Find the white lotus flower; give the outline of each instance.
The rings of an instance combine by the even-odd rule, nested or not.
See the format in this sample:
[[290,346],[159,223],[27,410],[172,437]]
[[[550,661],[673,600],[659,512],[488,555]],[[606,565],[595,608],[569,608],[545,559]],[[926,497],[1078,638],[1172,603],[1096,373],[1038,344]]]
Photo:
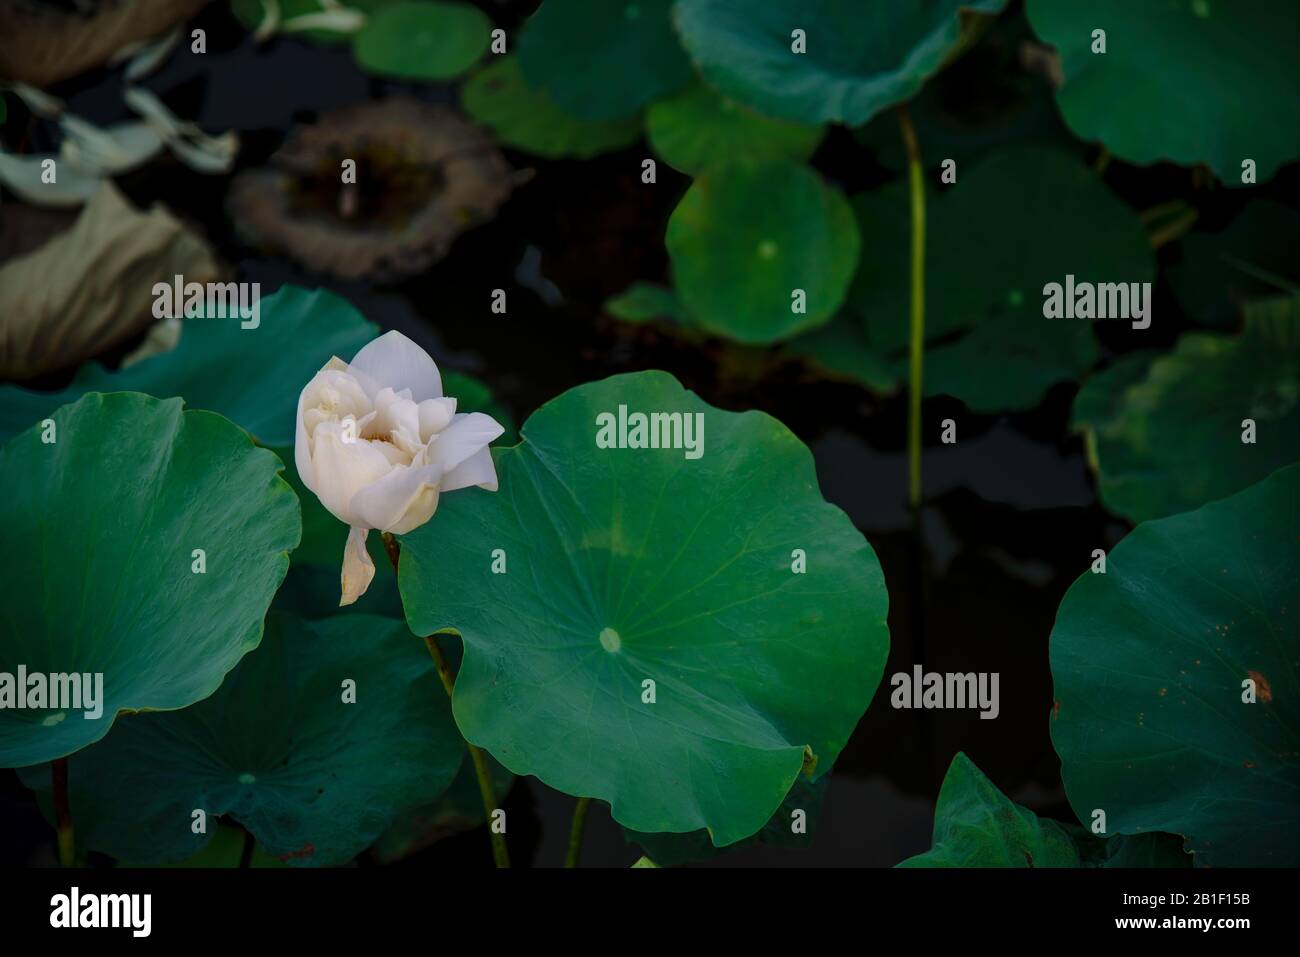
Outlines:
[[488,446],[504,429],[486,413],[456,413],[456,399],[442,396],[441,376],[434,362],[425,351],[398,331],[391,331],[362,347],[350,364],[334,356],[301,391],[297,410],[295,464],[302,482],[334,516],[350,526],[342,564],[340,605],[350,605],[366,591],[376,571],[365,546],[370,529],[402,534],[419,527],[434,514],[440,494],[474,485],[496,491],[497,477]]

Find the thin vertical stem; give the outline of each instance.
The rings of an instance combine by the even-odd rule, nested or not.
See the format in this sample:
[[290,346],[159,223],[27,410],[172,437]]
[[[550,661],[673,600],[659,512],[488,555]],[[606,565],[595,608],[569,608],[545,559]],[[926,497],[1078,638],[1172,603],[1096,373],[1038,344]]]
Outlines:
[[911,207],[911,287],[908,440],[908,503],[913,510],[919,509],[921,502],[921,412],[923,378],[925,259],[925,190],[920,149],[906,103],[898,107],[899,122],[908,160]]
[[52,762],[52,787],[59,860],[62,867],[69,868],[75,866],[75,850],[74,833],[68,794],[68,762],[66,756]]
[[[510,868],[508,849],[504,835],[494,829],[493,816],[498,807],[490,769],[485,751],[466,740],[465,743],[474,767],[491,839],[494,861],[498,868]],[[435,634],[427,636],[423,639],[448,698],[452,699],[454,688],[454,678],[448,662]],[[384,532],[381,538],[395,573],[399,570],[400,545],[392,534]]]
[[565,862],[565,868],[577,868],[585,831],[586,816],[592,799],[588,797],[579,797],[575,806],[572,819],[568,851]]

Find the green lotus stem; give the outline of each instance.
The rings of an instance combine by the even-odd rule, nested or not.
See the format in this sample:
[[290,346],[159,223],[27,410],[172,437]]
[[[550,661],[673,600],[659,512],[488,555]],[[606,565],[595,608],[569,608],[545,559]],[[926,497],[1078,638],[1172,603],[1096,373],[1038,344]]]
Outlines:
[[256,841],[250,830],[244,829],[244,833],[240,859],[238,867],[244,869],[250,868],[255,848]]
[[[504,835],[493,830],[493,814],[497,807],[495,791],[485,751],[466,740],[466,746],[474,766],[492,845],[494,861],[498,868],[510,868],[509,855]],[[435,633],[423,638],[436,669],[450,702],[454,689],[454,677]],[[396,575],[400,556],[400,545],[391,533],[383,532],[381,538]]]
[[921,416],[924,336],[925,190],[920,150],[908,108],[905,102],[897,108],[901,131],[907,155],[911,203],[911,287],[908,443],[908,503],[913,510],[918,509],[921,503]]
[[577,868],[585,831],[586,816],[592,799],[588,797],[579,797],[575,806],[572,819],[569,845],[565,863],[565,868]]
[[52,762],[52,789],[55,814],[59,862],[65,868],[75,867],[75,850],[74,833],[68,794],[68,762],[66,756]]

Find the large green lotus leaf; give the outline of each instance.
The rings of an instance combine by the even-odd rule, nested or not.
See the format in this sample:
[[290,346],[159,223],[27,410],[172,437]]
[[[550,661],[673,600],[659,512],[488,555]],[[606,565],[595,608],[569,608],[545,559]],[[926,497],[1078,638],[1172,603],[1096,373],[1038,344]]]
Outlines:
[[[1300,459],[1300,299],[1288,297],[1254,304],[1247,309],[1245,331],[1238,337],[1198,332],[1182,336],[1173,352],[1155,359],[1145,377],[1134,385],[1122,376],[1110,383],[1120,396],[1113,400],[1119,409],[1110,420],[1092,427],[1091,443],[1099,476],[1099,491],[1106,508],[1135,522],[1184,511],[1243,489],[1282,466]],[[1242,442],[1245,419],[1255,420],[1255,443]]]
[[[62,757],[104,737],[120,711],[180,709],[211,694],[240,659],[261,641],[263,617],[284,576],[300,533],[299,507],[291,490],[279,476],[280,463],[272,453],[254,447],[247,434],[213,412],[182,411],[182,403],[132,393],[92,394],[51,414],[54,432],[35,426],[0,448],[0,527],[6,544],[0,566],[5,585],[5,613],[0,616],[0,672],[18,673],[102,675],[102,716],[94,720],[73,709],[0,710],[0,766],[19,767]],[[204,550],[205,572],[195,573],[194,549]]]
[[[455,629],[465,641],[465,658],[456,683],[454,711],[462,732],[517,774],[532,774],[561,791],[607,801],[617,822],[643,832],[708,830],[715,846],[729,845],[763,828],[803,769],[817,777],[832,765],[874,693],[888,652],[887,593],[874,552],[841,511],[821,500],[809,450],[777,421],[759,412],[729,413],[709,406],[664,372],[642,372],[575,387],[544,406],[525,423],[523,443],[496,453],[500,492],[468,490],[446,498],[434,520],[404,537],[399,582],[409,624],[417,634]],[[688,459],[684,448],[599,448],[597,416],[618,415],[621,405],[631,412],[682,414],[703,425],[702,455]],[[505,552],[507,573],[492,573],[495,549]],[[794,573],[798,548],[806,553],[806,572]],[[647,681],[653,681],[654,703],[643,703]]]
[[468,4],[435,0],[407,0],[384,5],[369,14],[363,27],[354,37],[353,52],[359,65],[369,73],[409,80],[428,81],[445,81],[464,73],[479,60],[489,47],[491,22],[481,10]]
[[472,75],[465,83],[461,93],[462,105],[468,114],[491,130],[504,145],[545,158],[554,159],[568,157],[586,159],[625,147],[636,141],[641,135],[640,117],[610,121],[584,121],[562,110],[544,92],[531,88],[524,79],[515,56],[499,56]]
[[1256,200],[1247,205],[1228,228],[1218,233],[1192,232],[1183,239],[1183,262],[1169,269],[1169,279],[1181,306],[1196,322],[1220,328],[1235,328],[1239,325],[1245,304],[1253,300],[1285,293],[1300,296],[1300,211],[1266,200]]
[[[1150,282],[1156,273],[1154,255],[1138,217],[1108,191],[1094,172],[1069,153],[1046,147],[1026,146],[995,153],[971,171],[959,174],[957,185],[927,199],[926,292],[926,336],[950,340],[926,350],[925,394],[952,394],[980,412],[1033,406],[1053,383],[1078,378],[1100,355],[1090,319],[1045,319],[1043,287],[1073,274],[1076,282]],[[854,199],[865,251],[851,294],[850,307],[865,324],[870,346],[904,370],[909,331],[910,286],[908,193],[904,184],[895,183]],[[971,330],[964,338],[952,340],[952,333]]]
[[646,112],[646,133],[651,146],[661,158],[675,168],[690,175],[697,175],[710,167],[730,162],[737,157],[759,160],[786,158],[803,161],[812,156],[822,138],[824,126],[767,118],[718,94],[702,84],[696,84],[678,95],[656,102]]
[[[1227,185],[1241,185],[1242,161],[1253,158],[1260,182],[1272,175],[1278,166],[1300,155],[1300,102],[1295,95],[1295,64],[1300,58],[1300,34],[1295,29],[1293,0],[1265,0],[1232,4],[1207,0],[1156,3],[1104,0],[1083,4],[1070,0],[1029,0],[1025,9],[1038,36],[1059,50],[1065,83],[1056,96],[1064,118],[1079,138],[1101,141],[1117,156],[1140,166],[1166,160],[1187,165],[1207,163]],[[1106,53],[1092,53],[1096,29],[1105,29]]]
[[[1096,810],[1105,811],[1107,833],[1134,834],[1158,830],[1184,835],[1199,865],[1297,865],[1300,861],[1300,758],[1294,740],[1300,717],[1296,664],[1300,651],[1296,598],[1300,591],[1300,466],[1291,466],[1232,496],[1191,511],[1141,524],[1109,553],[1106,574],[1084,573],[1062,600],[1049,646],[1056,701],[1051,731],[1070,802],[1081,821],[1091,821]],[[1257,701],[1245,704],[1247,681],[1254,681]]]
[[1080,856],[1073,840],[1065,827],[1052,820],[1041,818],[1007,798],[964,753],[957,752],[942,783],[936,806],[932,849],[903,861],[897,866],[954,868],[967,867],[1080,867]]
[[[757,845],[795,849],[811,847],[815,839],[818,819],[831,777],[827,772],[814,782],[801,775],[780,806],[759,832],[724,849],[715,848],[706,830],[683,833],[668,833],[650,834],[624,829],[625,840],[641,847],[657,866],[667,867],[714,859],[726,852]],[[803,811],[802,824],[805,829],[801,834],[794,830],[796,811]]]
[[68,388],[55,394],[35,392],[13,386],[0,386],[0,439],[9,437],[89,391],[138,391],[162,398],[181,396],[189,406],[221,413],[252,433],[261,443],[270,446],[292,446],[299,391],[332,356],[350,357],[378,333],[378,328],[363,318],[349,302],[331,292],[286,286],[261,301],[259,326],[245,329],[236,318],[194,318],[184,320],[184,330],[176,348],[115,372],[93,363],[85,365]]
[[[454,778],[465,753],[428,653],[399,620],[357,615],[308,622],[283,612],[271,612],[263,645],[235,669],[213,696],[180,712],[138,715],[123,719],[106,739],[69,760],[69,798],[77,839],[86,848],[140,863],[168,863],[187,859],[209,845],[218,815],[228,815],[249,830],[268,854],[297,866],[344,864],[371,844],[399,814],[441,794]],[[49,775],[32,768],[23,776],[27,785],[47,791]],[[192,833],[193,810],[206,811],[209,834]],[[355,702],[344,702],[346,681],[355,682]]]
[[692,75],[691,63],[677,41],[669,15],[674,0],[547,0],[526,23],[519,41],[518,59],[528,86],[543,91],[562,109],[580,119],[591,121],[619,120],[635,116],[646,103],[686,86]]
[[[983,14],[996,14],[1007,0],[933,0],[923,3],[864,3],[859,0],[769,0],[761,4],[746,0],[679,0],[675,14],[682,41],[704,78],[721,92],[768,115],[803,122],[819,123],[831,121],[860,126],[879,112],[914,96],[925,81],[970,39]],[[794,53],[792,31],[804,30],[807,52]]]
[[[700,327],[741,342],[755,344],[778,341],[828,322],[844,302],[857,265],[860,237],[851,207],[838,190],[824,183],[811,167],[785,159],[762,162],[740,162],[711,170],[695,180],[670,216],[666,238],[677,293],[685,308]],[[804,312],[796,312],[795,290],[805,293]]]

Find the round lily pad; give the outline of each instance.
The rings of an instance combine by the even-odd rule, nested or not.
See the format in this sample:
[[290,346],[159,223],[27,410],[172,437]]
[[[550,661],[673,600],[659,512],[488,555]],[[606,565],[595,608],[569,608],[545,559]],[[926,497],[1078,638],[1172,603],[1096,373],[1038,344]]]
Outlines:
[[692,67],[675,34],[669,17],[674,0],[605,0],[596,4],[587,0],[548,0],[526,23],[519,41],[518,61],[529,86],[545,92],[558,106],[578,118],[591,121],[617,120],[635,116],[646,103],[685,86],[691,79]]
[[[1300,55],[1291,0],[1261,0],[1245,4],[1208,0],[1155,4],[1133,3],[1128,0],[1102,0],[1084,5],[1071,0],[1030,0],[1025,7],[1033,28],[1060,54],[1065,81],[1056,98],[1067,124],[1084,140],[1099,140],[1117,156],[1141,166],[1167,160],[1187,165],[1207,163],[1227,186],[1241,186],[1243,160],[1254,159],[1259,183],[1272,176],[1278,166],[1300,155],[1300,102],[1294,94],[1294,67]],[[1094,32],[1104,30],[1105,52],[1093,52],[1100,40]]]
[[[663,372],[641,372],[576,387],[545,405],[524,424],[522,444],[496,453],[500,492],[469,490],[440,503],[438,519],[403,537],[399,583],[410,626],[418,634],[454,629],[464,639],[464,661],[456,682],[454,712],[462,732],[516,774],[532,774],[559,790],[608,802],[616,822],[645,833],[708,830],[714,846],[733,844],[763,828],[802,772],[815,780],[830,768],[874,694],[888,653],[887,592],[875,553],[843,513],[820,498],[811,454],[782,424],[760,412],[732,413],[710,407]],[[657,447],[640,447],[654,422]]]
[[334,355],[351,356],[378,333],[375,325],[365,320],[349,302],[330,291],[286,286],[261,301],[256,327],[251,319],[204,317],[184,319],[182,336],[176,348],[117,371],[109,371],[97,364],[84,365],[68,388],[58,393],[39,393],[13,386],[0,386],[0,439],[7,438],[89,391],[137,391],[160,397],[182,396],[190,406],[222,413],[253,434],[264,445],[293,446],[297,397],[304,384]]
[[1142,523],[1109,553],[1105,574],[1084,573],[1061,602],[1050,646],[1055,697],[1051,731],[1068,797],[1080,821],[1091,822],[1104,811],[1106,833],[1134,834],[1159,830],[1183,835],[1198,864],[1235,866],[1300,865],[1300,759],[1295,746],[1295,730],[1300,718],[1296,663],[1300,653],[1300,549],[1300,466],[1291,466],[1232,496],[1190,512]]
[[[1065,286],[1070,275],[1077,284],[1153,282],[1155,257],[1137,215],[1106,189],[1097,174],[1069,152],[1029,145],[995,153],[969,171],[959,170],[957,184],[927,200],[926,291],[926,338],[948,340],[926,349],[925,394],[951,394],[979,412],[1033,407],[1054,383],[1076,379],[1100,357],[1092,323],[1111,320],[1044,317],[1044,287],[1053,282]],[[851,291],[850,308],[864,325],[871,346],[905,373],[909,331],[910,276],[908,195],[905,184],[895,183],[853,200],[866,250]]]
[[[213,412],[183,411],[180,399],[164,401],[133,393],[89,394],[0,448],[0,473],[6,493],[0,503],[0,523],[6,544],[0,566],[6,586],[6,614],[0,617],[0,668],[17,684],[18,668],[26,669],[28,710],[10,699],[0,711],[0,766],[17,767],[60,758],[104,737],[120,711],[180,709],[211,694],[240,659],[261,641],[263,617],[289,566],[288,552],[299,543],[300,521],[296,498],[278,474],[281,464],[272,452],[255,448],[247,434]],[[40,685],[49,696],[39,702],[31,696]],[[52,676],[60,676],[57,701]]]
[[718,94],[702,84],[697,84],[677,95],[654,103],[646,112],[646,132],[651,146],[661,158],[675,168],[690,175],[697,175],[708,168],[743,157],[755,160],[786,158],[803,161],[812,156],[823,136],[824,126],[767,118]]
[[[215,695],[180,712],[124,718],[107,738],[69,761],[69,796],[76,837],[84,847],[144,864],[183,861],[209,845],[221,814],[242,823],[269,855],[296,866],[325,866],[347,862],[371,844],[399,814],[441,794],[454,779],[465,753],[429,655],[399,621],[353,614],[309,623],[284,612],[271,612],[263,645],[230,674]],[[24,777],[29,786],[47,788],[48,776],[31,771]],[[193,833],[194,810],[206,812],[207,833]]]
[[491,22],[481,10],[469,4],[431,0],[408,0],[384,5],[367,15],[365,24],[354,38],[353,53],[359,65],[369,73],[408,80],[444,81],[463,74],[482,57],[490,43]]
[[[1238,337],[1198,332],[1182,336],[1173,352],[1155,359],[1140,382],[1124,375],[1093,385],[1089,400],[1095,408],[1103,388],[1111,387],[1111,405],[1119,410],[1108,420],[1082,424],[1091,430],[1090,441],[1099,475],[1099,491],[1106,508],[1135,522],[1181,512],[1243,489],[1280,467],[1300,459],[1300,298],[1287,297],[1255,303],[1247,309],[1244,332]],[[1254,421],[1254,442],[1243,441],[1247,419]]]
[[[680,0],[675,14],[682,41],[705,80],[721,92],[770,116],[811,123],[832,122],[861,125],[883,110],[910,98],[971,37],[973,29],[1005,6],[1006,0],[939,0],[929,3],[863,3],[859,0],[824,0],[812,5],[803,0],[770,0],[759,5],[749,0]],[[802,31],[803,51],[798,50],[800,38],[794,31]]]
[[1235,328],[1239,326],[1245,305],[1253,300],[1285,294],[1300,295],[1300,244],[1295,240],[1300,234],[1300,211],[1268,200],[1255,200],[1248,204],[1227,228],[1219,232],[1196,231],[1187,235],[1182,242],[1182,262],[1169,270],[1169,280],[1181,307],[1197,322],[1218,328]]
[[899,863],[899,867],[951,868],[972,867],[1058,868],[1080,866],[1080,857],[1074,841],[1063,825],[1042,817],[1008,799],[964,753],[959,752],[954,758],[943,781],[936,805],[932,849]]
[[502,144],[545,158],[570,157],[584,159],[625,147],[639,139],[642,130],[639,117],[609,121],[586,121],[573,116],[557,106],[545,92],[529,86],[521,73],[516,56],[499,56],[475,73],[466,81],[461,94],[463,107],[470,116],[491,129]]
[[712,170],[695,180],[671,215],[666,237],[677,293],[687,311],[701,328],[741,342],[754,344],[775,342],[828,322],[844,302],[858,262],[859,231],[849,204],[838,190],[824,183],[810,167],[792,161],[776,160],[761,163],[741,162]]

